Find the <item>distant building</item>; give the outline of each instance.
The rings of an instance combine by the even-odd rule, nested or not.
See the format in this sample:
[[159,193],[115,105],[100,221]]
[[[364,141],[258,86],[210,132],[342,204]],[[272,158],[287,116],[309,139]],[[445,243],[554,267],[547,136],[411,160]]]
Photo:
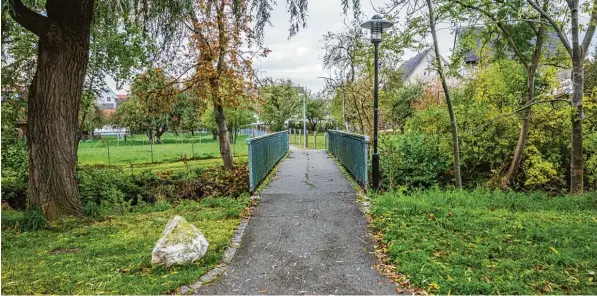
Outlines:
[[96,105],[100,107],[103,110],[115,110],[117,107],[118,101],[117,103],[118,96],[109,88],[108,88],[102,92],[96,99]]
[[[398,69],[401,73],[402,77],[404,83],[411,83],[419,81],[427,82],[439,78],[436,70],[433,64],[435,60],[435,54],[433,48],[427,48],[410,59],[404,62]],[[441,58],[444,65],[448,65],[448,63],[442,56]]]
[[95,102],[98,107],[100,107],[104,115],[108,117],[114,114],[118,108],[121,103],[128,100],[129,96],[126,94],[117,95],[112,89],[108,88],[102,92],[100,96],[97,97]]

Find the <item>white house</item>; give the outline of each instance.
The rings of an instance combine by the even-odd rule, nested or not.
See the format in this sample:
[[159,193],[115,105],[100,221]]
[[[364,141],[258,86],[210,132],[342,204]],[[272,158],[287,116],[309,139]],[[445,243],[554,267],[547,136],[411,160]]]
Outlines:
[[[439,77],[435,68],[433,64],[435,59],[435,55],[434,50],[430,47],[419,53],[410,59],[406,61],[399,67],[399,71],[401,72],[404,83],[412,83],[418,81],[426,81],[435,80]],[[443,64],[446,65],[448,64],[446,60],[442,57],[441,57]]]
[[97,105],[103,110],[113,110],[117,108],[118,107],[118,103],[117,101],[118,97],[114,91],[113,91],[109,88],[108,88],[102,92],[99,97],[96,98],[96,105]]

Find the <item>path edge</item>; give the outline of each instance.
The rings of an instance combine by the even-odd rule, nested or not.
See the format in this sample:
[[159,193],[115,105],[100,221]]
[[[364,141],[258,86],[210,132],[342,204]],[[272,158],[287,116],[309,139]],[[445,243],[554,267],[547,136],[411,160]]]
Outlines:
[[260,198],[260,195],[253,195],[250,199],[249,204],[246,209],[247,211],[245,217],[243,217],[240,223],[234,232],[230,246],[226,249],[220,262],[215,267],[205,274],[200,277],[195,283],[188,285],[180,286],[178,295],[194,295],[198,294],[198,290],[205,284],[211,282],[225,272],[228,266],[231,262],[238,249],[240,248],[242,239],[251,217],[254,209],[257,205]]
[[[366,192],[339,161],[328,150],[328,155],[336,164],[344,175],[355,189],[356,197],[356,201],[359,206],[359,210],[364,214],[367,225],[367,233],[373,244],[376,261],[375,265],[371,266],[381,275],[393,282],[396,286],[396,292],[403,295],[422,295],[426,294],[424,290],[411,288],[408,278],[402,274],[396,273],[396,267],[391,261],[387,252],[387,248],[388,246],[383,243],[381,235],[379,233],[375,233],[372,225],[373,219],[371,212],[372,203]],[[372,191],[368,193],[374,194]]]
[[195,283],[188,285],[181,286],[178,290],[180,295],[194,295],[198,294],[199,290],[203,285],[211,282],[224,273],[231,262],[234,256],[241,245],[242,238],[247,227],[253,212],[260,199],[260,193],[271,181],[273,179],[281,164],[290,154],[290,149],[274,166],[261,183],[256,187],[253,195],[251,196],[249,204],[246,208],[247,212],[234,232],[230,246],[226,249],[220,262],[215,267],[205,274],[200,277]]

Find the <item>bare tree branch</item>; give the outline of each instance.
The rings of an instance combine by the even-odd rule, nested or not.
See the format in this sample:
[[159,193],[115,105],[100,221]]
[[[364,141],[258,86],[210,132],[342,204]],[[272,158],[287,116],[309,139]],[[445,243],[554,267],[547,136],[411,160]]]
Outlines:
[[564,102],[570,104],[570,102],[568,99],[564,99],[556,98],[556,99],[537,101],[527,104],[524,106],[509,113],[500,115],[489,120],[487,123],[472,131],[469,135],[473,134],[475,131],[484,129],[491,124],[499,119],[510,116],[514,115],[534,105],[544,103],[549,103]]
[[557,25],[551,16],[536,3],[532,0],[527,0],[528,3],[536,10],[549,22],[556,32],[563,45],[571,57],[573,55],[572,53],[572,49],[568,40],[564,34],[563,33],[561,27]]
[[583,58],[585,57],[591,42],[597,26],[597,0],[593,0],[591,17],[589,21],[588,27],[585,34],[582,44],[583,52]]

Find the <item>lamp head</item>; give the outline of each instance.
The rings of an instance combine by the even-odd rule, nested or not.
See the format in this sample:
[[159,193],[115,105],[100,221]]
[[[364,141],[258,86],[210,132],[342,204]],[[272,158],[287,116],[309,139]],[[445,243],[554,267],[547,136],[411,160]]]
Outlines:
[[380,43],[382,39],[382,35],[383,29],[392,27],[393,23],[385,19],[380,15],[376,13],[371,20],[367,21],[360,26],[363,28],[370,29],[371,33],[371,43]]

